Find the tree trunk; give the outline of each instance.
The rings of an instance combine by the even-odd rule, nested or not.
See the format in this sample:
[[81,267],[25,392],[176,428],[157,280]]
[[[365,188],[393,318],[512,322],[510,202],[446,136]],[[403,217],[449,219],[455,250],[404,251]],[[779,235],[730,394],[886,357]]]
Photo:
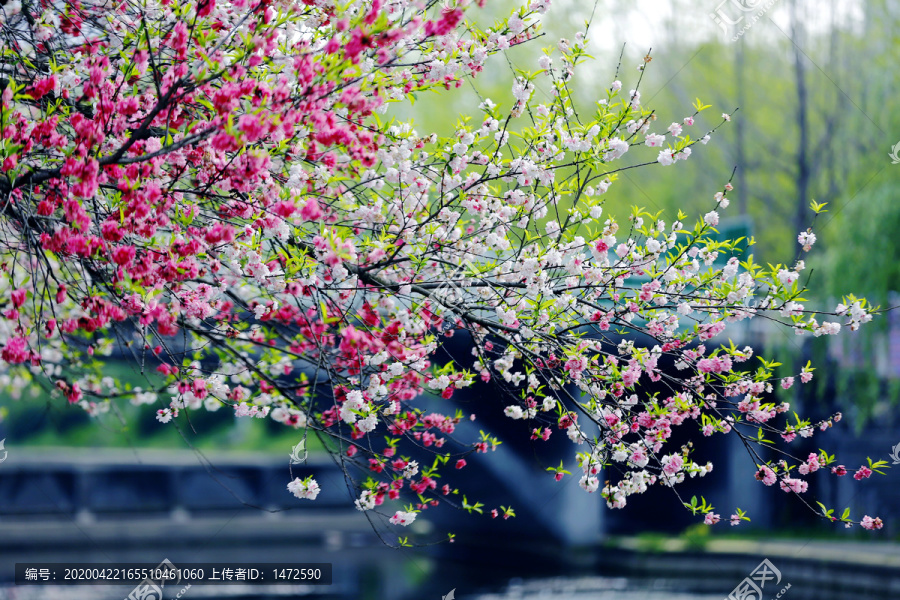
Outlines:
[[736,180],[738,208],[740,216],[745,216],[748,211],[748,193],[746,179],[746,172],[747,168],[745,150],[745,123],[749,117],[748,106],[745,93],[745,48],[744,35],[737,41],[736,50],[735,69],[737,102],[742,111],[736,121],[736,153],[737,167]]
[[792,39],[794,47],[794,63],[798,102],[797,107],[798,149],[796,161],[797,167],[797,203],[794,220],[794,227],[795,233],[804,230],[809,226],[807,206],[809,202],[810,168],[808,150],[809,129],[808,116],[808,91],[806,83],[804,57],[801,48],[803,40],[803,28],[802,19],[798,13],[798,0],[791,0],[791,7]]

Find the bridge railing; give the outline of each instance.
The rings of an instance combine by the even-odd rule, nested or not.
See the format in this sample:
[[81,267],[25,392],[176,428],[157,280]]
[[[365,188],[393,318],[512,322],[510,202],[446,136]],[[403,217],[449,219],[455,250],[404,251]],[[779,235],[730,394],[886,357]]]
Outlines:
[[[271,511],[292,509],[302,505],[286,489],[290,476],[288,456],[216,454],[215,459],[203,460],[192,452],[131,450],[76,451],[69,449],[22,450],[18,449],[0,467],[0,521],[36,516],[89,514],[101,518],[140,514],[150,515],[181,511],[193,515],[229,510],[249,505]],[[326,459],[312,459],[308,463],[293,467],[295,475],[314,475],[322,487],[314,509],[353,509],[340,468]]]

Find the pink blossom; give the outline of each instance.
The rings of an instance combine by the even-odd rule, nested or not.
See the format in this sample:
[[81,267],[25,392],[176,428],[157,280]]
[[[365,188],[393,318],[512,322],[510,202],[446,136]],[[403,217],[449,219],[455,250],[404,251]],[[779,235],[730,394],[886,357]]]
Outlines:
[[113,249],[113,261],[119,265],[125,265],[130,263],[135,257],[136,252],[134,246],[121,246]]
[[863,479],[868,478],[872,475],[872,471],[869,467],[865,466],[861,466],[854,475],[854,479],[859,480]]
[[24,288],[18,288],[11,293],[11,300],[14,307],[18,308],[22,307],[26,300],[27,292]]
[[773,485],[776,481],[776,476],[773,470],[767,466],[763,466],[756,472],[756,479],[763,482],[765,485],[769,486]]
[[54,89],[57,82],[55,74],[50,76],[36,81],[29,89],[27,93],[34,99],[39,99]]
[[781,489],[786,492],[802,493],[807,491],[808,487],[808,482],[795,478],[784,478],[780,483]]
[[323,212],[315,198],[309,198],[301,210],[300,215],[303,220],[308,221],[316,221],[322,218]]
[[25,362],[29,359],[30,353],[26,339],[22,337],[15,337],[8,340],[0,355],[3,360],[11,364],[17,364]]
[[880,529],[883,527],[883,523],[881,519],[877,517],[873,519],[869,515],[865,515],[861,521],[860,524],[862,527],[869,530]]

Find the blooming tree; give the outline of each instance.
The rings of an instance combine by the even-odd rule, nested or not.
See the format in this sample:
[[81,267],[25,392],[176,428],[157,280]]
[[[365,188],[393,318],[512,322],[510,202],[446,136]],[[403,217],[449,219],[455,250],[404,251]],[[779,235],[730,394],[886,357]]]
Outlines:
[[[429,397],[449,398],[478,379],[502,386],[505,416],[528,421],[537,444],[556,433],[572,441],[571,467],[586,493],[598,492],[610,507],[623,507],[630,495],[709,473],[712,464],[666,442],[679,425],[702,436],[735,435],[744,440],[763,482],[804,498],[807,474],[828,467],[838,476],[848,471],[825,452],[794,458],[787,443],[825,429],[834,421],[785,420],[789,407],[773,399],[773,389],[812,379],[809,365],[794,377],[774,378],[774,362],[754,358],[752,348],[714,341],[730,323],[757,317],[814,336],[858,327],[873,317],[865,301],[849,296],[830,313],[803,306],[802,262],[766,268],[738,252],[742,244],[713,237],[731,185],[710,196],[710,210],[692,225],[638,209],[620,221],[603,212],[603,196],[623,168],[677,165],[717,131],[696,131],[701,104],[665,128],[641,101],[639,77],[627,94],[618,79],[605,86],[591,116],[577,112],[571,96],[576,65],[585,60],[585,33],[545,51],[534,72],[518,73],[510,102],[482,101],[478,119],[460,119],[454,137],[418,133],[408,122],[385,122],[379,115],[413,94],[456,87],[482,70],[488,57],[533,38],[550,0],[533,0],[487,30],[467,21],[483,3],[397,0],[200,0],[196,1],[8,0],[0,9],[2,96],[0,127],[2,256],[0,342],[10,387],[41,384],[97,417],[122,402],[155,405],[162,424],[189,418],[190,411],[231,409],[238,418],[270,418],[318,438],[341,459],[357,492],[356,506],[402,527],[439,502],[481,511],[438,480],[443,469],[463,469],[468,455],[501,443],[487,433],[469,441],[454,434],[462,417],[430,411]],[[107,375],[102,357],[116,349],[167,380],[161,389],[128,388]],[[472,357],[436,366],[434,354],[453,335],[468,336]],[[314,501],[321,488],[311,476],[290,482],[291,493]],[[768,435],[786,443],[777,461],[762,458]],[[684,504],[710,524],[720,520],[710,505]],[[419,465],[409,454],[416,448],[433,453],[435,463]],[[659,382],[669,393],[648,394],[646,382]],[[806,252],[816,239],[811,230],[799,235]],[[570,474],[564,463],[547,475],[558,480]],[[536,85],[549,89],[543,104],[533,97]],[[857,478],[868,477],[881,462],[857,470]],[[858,522],[871,529],[882,523],[867,516]]]

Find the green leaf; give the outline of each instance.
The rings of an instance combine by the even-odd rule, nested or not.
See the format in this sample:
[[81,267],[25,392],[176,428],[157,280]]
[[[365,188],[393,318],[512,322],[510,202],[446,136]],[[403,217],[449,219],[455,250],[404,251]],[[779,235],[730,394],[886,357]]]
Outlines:
[[818,203],[814,199],[810,203],[810,209],[816,214],[827,212],[829,212],[823,208],[829,203]]

